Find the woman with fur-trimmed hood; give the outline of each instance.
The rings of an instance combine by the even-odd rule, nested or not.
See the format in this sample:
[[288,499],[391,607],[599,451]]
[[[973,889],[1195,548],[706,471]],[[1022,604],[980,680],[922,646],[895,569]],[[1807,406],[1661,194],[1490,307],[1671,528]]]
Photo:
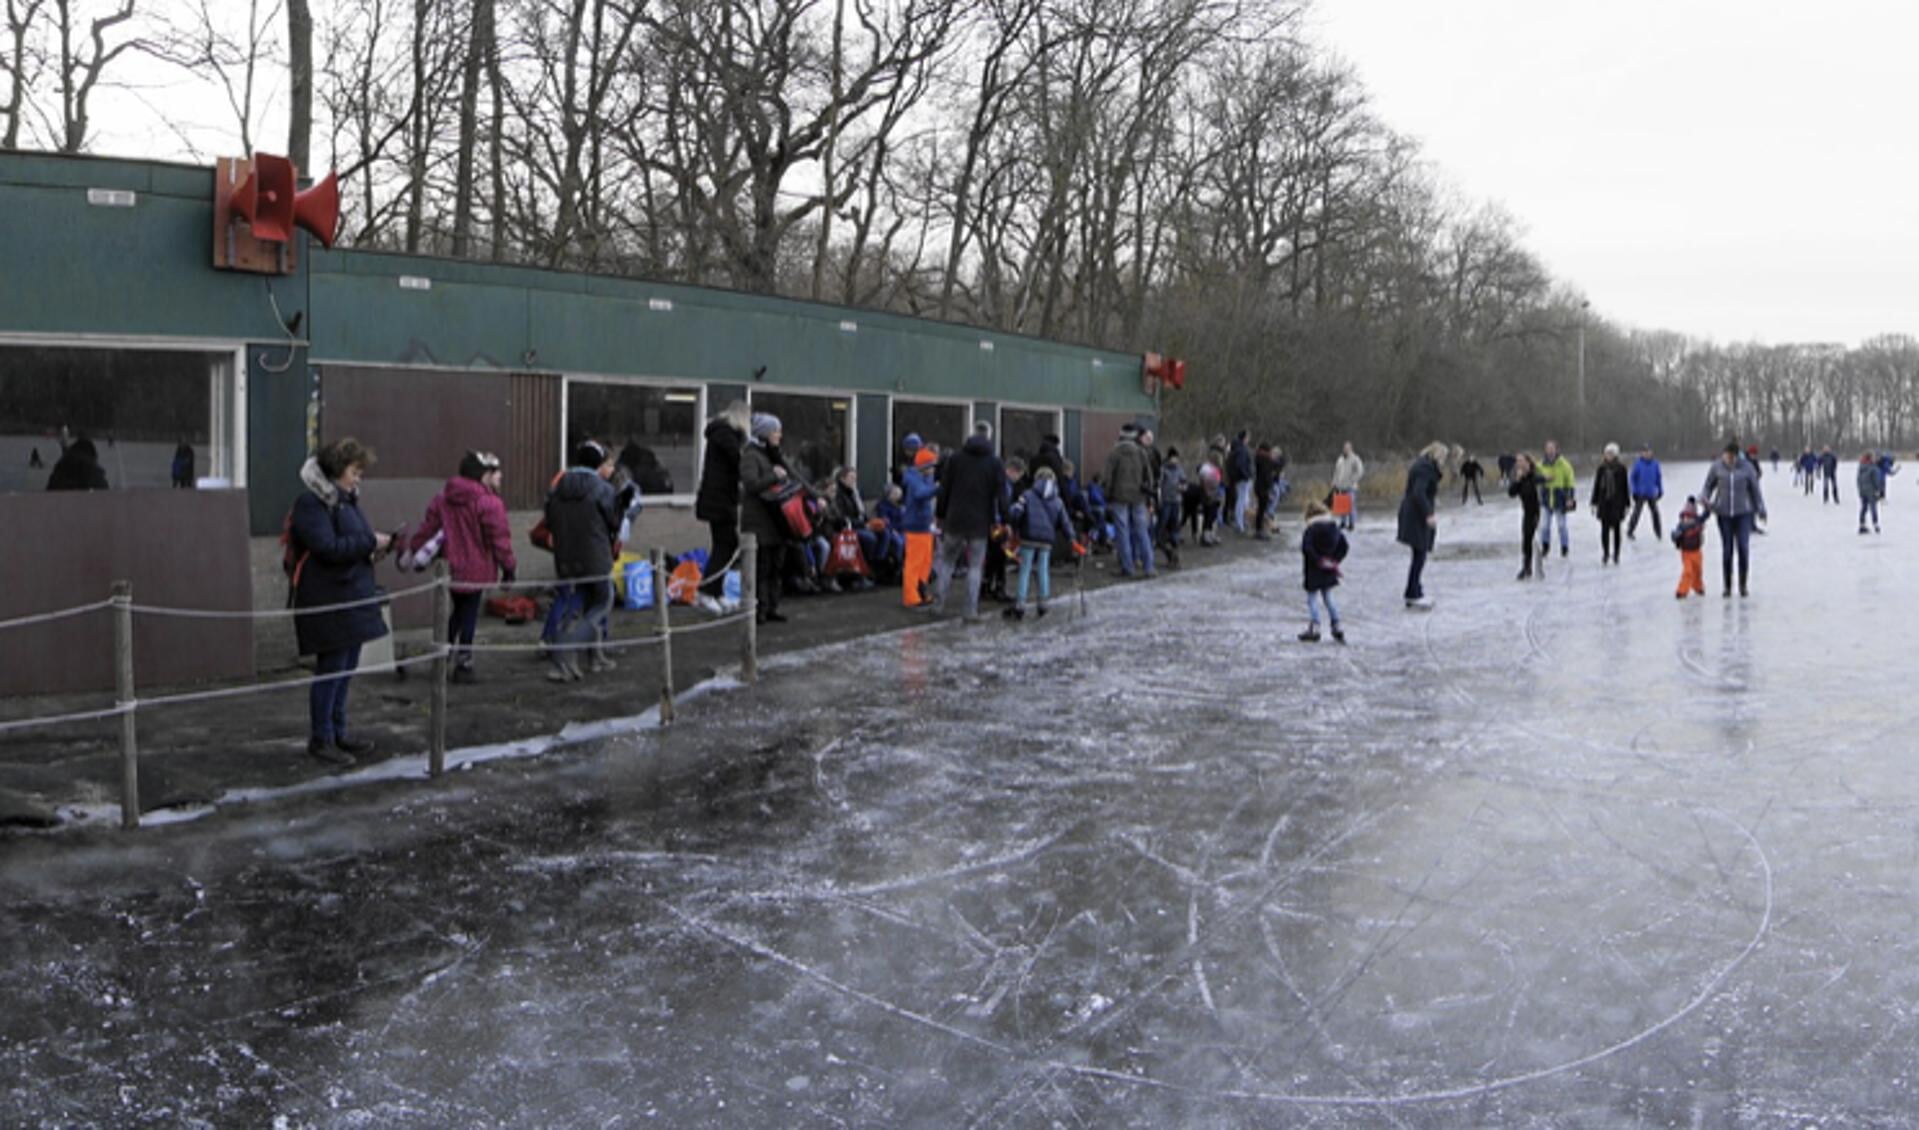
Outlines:
[[1397,540],[1412,551],[1404,597],[1409,609],[1430,610],[1431,602],[1424,597],[1423,570],[1436,541],[1438,487],[1442,477],[1441,462],[1449,454],[1446,444],[1435,442],[1427,445],[1409,467],[1406,484],[1398,515]]

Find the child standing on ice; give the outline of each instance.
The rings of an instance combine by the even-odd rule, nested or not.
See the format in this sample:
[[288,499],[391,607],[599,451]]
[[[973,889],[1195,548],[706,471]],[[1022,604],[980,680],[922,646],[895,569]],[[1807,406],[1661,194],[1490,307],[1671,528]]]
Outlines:
[[1671,538],[1682,555],[1682,574],[1676,594],[1677,599],[1684,599],[1690,594],[1704,595],[1702,552],[1704,522],[1695,497],[1688,497]]
[[1330,624],[1330,634],[1335,641],[1345,643],[1338,612],[1330,591],[1340,583],[1340,564],[1348,554],[1348,541],[1326,506],[1317,500],[1307,504],[1304,513],[1306,524],[1301,543],[1309,625],[1298,637],[1302,642],[1320,641],[1320,618],[1318,605],[1323,602]]

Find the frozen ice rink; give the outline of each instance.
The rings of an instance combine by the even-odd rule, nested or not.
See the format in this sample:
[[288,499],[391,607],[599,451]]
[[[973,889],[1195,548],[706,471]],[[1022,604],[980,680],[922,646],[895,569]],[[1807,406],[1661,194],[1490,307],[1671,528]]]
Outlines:
[[[1462,512],[1449,492],[1424,615],[1400,606],[1405,559],[1386,512],[1364,515],[1340,596],[1350,644],[1304,644],[1296,517],[1267,564],[1198,571],[1113,591],[1025,626],[940,624],[774,662],[758,691],[720,689],[687,703],[675,728],[461,775],[447,786],[390,785],[254,808],[129,837],[93,833],[0,843],[0,1101],[8,1124],[726,1126],[1910,1126],[1919,996],[1919,788],[1908,642],[1919,528],[1914,475],[1895,477],[1883,536],[1857,536],[1849,470],[1845,506],[1821,506],[1769,472],[1770,534],[1756,540],[1750,599],[1719,597],[1716,535],[1707,539],[1708,598],[1674,601],[1679,555],[1643,526],[1619,568],[1604,568],[1583,496],[1570,559],[1552,556],[1544,582],[1516,583],[1518,509],[1501,494]],[[1667,467],[1667,521],[1704,469]]]

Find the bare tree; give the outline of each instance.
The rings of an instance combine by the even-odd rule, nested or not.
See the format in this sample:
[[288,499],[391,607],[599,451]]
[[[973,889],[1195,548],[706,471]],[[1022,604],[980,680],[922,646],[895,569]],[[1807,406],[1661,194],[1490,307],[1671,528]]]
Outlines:
[[314,81],[313,58],[313,20],[308,0],[286,0],[289,92],[289,110],[287,155],[297,168],[308,172],[310,165]]
[[140,43],[132,37],[114,39],[117,30],[134,18],[136,0],[115,0],[110,6],[95,9],[83,0],[51,0],[56,36],[57,73],[60,95],[60,114],[57,124],[57,150],[66,153],[84,152],[91,128],[90,101],[108,67]]
[[227,24],[234,6],[225,0],[216,6],[213,0],[196,0],[182,15],[161,21],[143,43],[144,51],[218,87],[234,120],[243,153],[254,152],[254,122],[259,110],[262,70],[276,61],[274,29],[281,15],[281,0],[246,0],[244,24],[236,30]]
[[5,80],[6,102],[0,105],[0,148],[10,149],[19,148],[22,124],[28,108],[28,94],[42,71],[45,60],[36,40],[38,17],[47,0],[7,0],[4,54],[0,56],[0,70]]

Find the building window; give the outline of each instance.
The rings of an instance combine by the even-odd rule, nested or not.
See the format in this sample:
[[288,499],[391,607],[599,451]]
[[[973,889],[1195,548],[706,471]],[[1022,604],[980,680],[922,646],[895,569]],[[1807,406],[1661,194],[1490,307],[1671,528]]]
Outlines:
[[1047,436],[1059,437],[1059,414],[1052,410],[1038,410],[1003,408],[1000,414],[999,450],[1002,456],[1016,456],[1030,463],[1040,448],[1042,439]]
[[766,392],[755,389],[750,396],[754,413],[769,413],[781,419],[783,430],[782,449],[789,467],[807,483],[817,484],[831,477],[836,468],[849,462],[850,399],[843,397]]
[[918,435],[924,443],[938,445],[941,450],[957,450],[969,433],[969,408],[965,405],[894,399],[892,407],[891,465],[895,480],[907,457],[900,443],[908,435]]
[[[109,489],[165,489],[175,485],[240,485],[242,478],[237,452],[244,407],[236,381],[233,353],[124,348],[0,345],[0,492],[45,490],[57,464],[72,449],[68,470],[77,472],[90,446]],[[79,477],[97,483],[89,472]]]
[[693,494],[697,483],[696,444],[700,428],[700,389],[696,386],[675,387],[569,379],[566,391],[566,458],[570,461],[572,450],[589,437],[601,441],[629,470],[645,495]]

